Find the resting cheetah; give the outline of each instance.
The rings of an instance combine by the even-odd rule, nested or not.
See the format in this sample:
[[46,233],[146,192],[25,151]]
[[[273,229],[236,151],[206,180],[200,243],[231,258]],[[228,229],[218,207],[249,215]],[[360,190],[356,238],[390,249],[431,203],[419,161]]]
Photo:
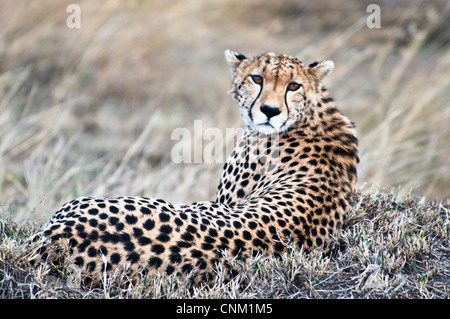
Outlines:
[[306,66],[294,57],[269,53],[253,58],[229,50],[224,53],[233,73],[233,87],[231,92],[237,101],[247,128],[225,166],[215,201],[193,203],[189,205],[173,205],[161,199],[141,197],[99,198],[83,197],[64,204],[53,216],[36,238],[44,236],[52,238],[39,249],[39,258],[52,259],[55,240],[68,243],[78,265],[85,274],[97,279],[104,270],[109,271],[127,265],[131,268],[157,269],[168,274],[193,272],[195,278],[213,278],[220,250],[244,259],[259,252],[281,254],[285,251],[287,241],[305,249],[329,246],[330,236],[336,233],[344,221],[356,180],[357,152],[357,140],[352,123],[339,112],[321,81],[333,68],[333,62],[327,61]]

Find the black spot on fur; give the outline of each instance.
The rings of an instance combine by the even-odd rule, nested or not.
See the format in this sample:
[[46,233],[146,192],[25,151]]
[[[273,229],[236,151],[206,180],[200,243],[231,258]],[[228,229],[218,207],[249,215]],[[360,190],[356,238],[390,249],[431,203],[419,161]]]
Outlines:
[[121,258],[120,254],[116,253],[115,253],[111,255],[110,260],[112,264],[118,264],[120,262]]
[[96,263],[93,261],[91,262],[90,262],[86,265],[86,269],[90,272],[93,272],[94,271],[96,267]]
[[120,211],[119,210],[116,206],[110,206],[109,209],[110,212],[116,214]]
[[171,227],[168,225],[163,225],[160,227],[160,231],[165,234],[170,234],[172,231],[172,227]]
[[138,219],[136,219],[138,218],[132,215],[127,215],[125,218],[126,222],[130,225],[132,225],[136,224]]
[[149,266],[154,267],[157,269],[158,268],[162,265],[162,260],[160,258],[156,257],[152,257],[149,261],[149,263],[148,261]]
[[145,221],[143,225],[143,226],[146,230],[150,230],[154,228],[155,222],[153,220],[149,219]]
[[164,252],[165,250],[164,246],[158,244],[151,246],[151,251],[157,254],[160,254]]
[[94,208],[88,210],[88,214],[93,215],[97,215],[99,211],[98,209]]
[[134,252],[129,253],[126,259],[128,261],[132,264],[133,264],[139,261],[140,257],[138,253]]
[[96,257],[97,253],[97,252],[95,248],[91,246],[88,250],[87,252],[88,256],[92,258]]
[[169,215],[165,213],[160,213],[159,216],[161,222],[168,222],[170,219],[170,215]]
[[152,242],[150,238],[144,236],[140,236],[142,237],[139,237],[138,241],[139,245],[144,246],[150,244],[152,243],[150,242]]

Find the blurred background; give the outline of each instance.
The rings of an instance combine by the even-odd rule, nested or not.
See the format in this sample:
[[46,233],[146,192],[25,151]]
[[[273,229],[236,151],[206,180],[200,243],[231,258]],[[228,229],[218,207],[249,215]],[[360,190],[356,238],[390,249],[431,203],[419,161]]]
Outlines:
[[[335,69],[325,82],[343,113],[356,123],[360,144],[359,189],[396,187],[402,195],[412,193],[431,199],[445,200],[450,198],[450,6],[449,0],[399,1],[308,1],[206,0],[122,1],[2,0],[0,15],[0,217],[43,223],[61,204],[77,196],[102,196],[141,195],[164,198],[175,203],[214,199],[223,163],[173,163],[170,150],[178,141],[171,140],[172,131],[181,126],[192,132],[192,139],[202,142],[202,132],[194,132],[194,120],[202,120],[203,130],[213,126],[222,129],[243,127],[236,104],[227,93],[231,86],[230,72],[223,58],[224,49],[232,49],[250,56],[269,51],[294,55],[306,63],[327,59],[335,61]],[[67,28],[67,5],[77,3],[81,10],[81,28]],[[381,10],[381,28],[367,28],[367,5],[377,3]],[[204,141],[203,146],[215,141]]]

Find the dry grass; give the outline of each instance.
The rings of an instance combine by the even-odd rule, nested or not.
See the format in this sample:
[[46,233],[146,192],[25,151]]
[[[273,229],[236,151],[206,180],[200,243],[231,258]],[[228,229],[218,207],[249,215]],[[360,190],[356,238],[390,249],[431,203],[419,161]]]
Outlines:
[[[450,195],[450,49],[450,6],[446,0],[420,1],[379,1],[381,12],[381,29],[369,29],[365,26],[367,1],[308,1],[242,1],[234,0],[202,1],[79,1],[82,10],[81,29],[66,29],[66,6],[73,1],[44,0],[37,2],[5,0],[0,11],[0,144],[1,290],[6,297],[102,297],[175,297],[179,296],[278,297],[448,297],[448,199]],[[243,272],[256,278],[246,290],[238,279],[232,286],[189,290],[174,277],[170,284],[156,280],[152,292],[147,286],[130,288],[120,275],[119,284],[108,284],[105,291],[85,291],[67,287],[66,276],[53,275],[50,268],[28,269],[24,264],[23,239],[64,202],[78,196],[152,195],[177,203],[213,199],[223,164],[175,164],[169,156],[175,142],[169,139],[174,128],[185,127],[193,132],[194,120],[202,119],[203,127],[234,128],[242,125],[237,109],[226,92],[230,85],[229,72],[221,52],[228,47],[251,55],[271,50],[295,55],[307,63],[322,59],[333,59],[337,67],[326,82],[344,113],[357,124],[361,155],[359,173],[360,203],[338,241],[342,247],[331,259],[295,254],[280,263],[270,259],[256,261],[267,266]],[[378,187],[395,187],[405,204],[396,204],[391,195],[370,191],[374,184]],[[422,204],[413,194],[428,198]],[[26,221],[37,226],[16,226]]]
[[30,267],[27,261],[33,253],[33,246],[25,247],[24,242],[32,232],[34,227],[5,220],[1,223],[2,236],[0,240],[0,298],[182,298],[260,298],[450,298],[450,207],[437,202],[426,202],[415,196],[400,197],[396,192],[385,193],[375,191],[358,194],[357,202],[349,217],[347,224],[335,240],[337,245],[330,255],[325,256],[318,252],[308,255],[292,247],[291,253],[285,255],[280,259],[273,257],[256,257],[244,263],[224,256],[226,260],[240,275],[228,283],[224,281],[223,270],[219,265],[216,270],[218,275],[216,281],[199,287],[192,286],[190,281],[173,275],[168,277],[156,273],[144,275],[122,272],[104,276],[101,288],[88,289],[84,285],[66,250],[62,250],[60,263],[55,266],[45,264],[38,267]]

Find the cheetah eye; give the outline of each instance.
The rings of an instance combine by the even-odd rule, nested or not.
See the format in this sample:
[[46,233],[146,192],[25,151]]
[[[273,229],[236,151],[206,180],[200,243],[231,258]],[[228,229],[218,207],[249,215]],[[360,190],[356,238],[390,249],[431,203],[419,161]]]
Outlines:
[[290,91],[297,91],[302,85],[298,83],[294,82],[292,82],[288,84],[287,89]]
[[254,83],[258,84],[259,85],[263,84],[263,77],[258,75],[251,75],[251,77]]

